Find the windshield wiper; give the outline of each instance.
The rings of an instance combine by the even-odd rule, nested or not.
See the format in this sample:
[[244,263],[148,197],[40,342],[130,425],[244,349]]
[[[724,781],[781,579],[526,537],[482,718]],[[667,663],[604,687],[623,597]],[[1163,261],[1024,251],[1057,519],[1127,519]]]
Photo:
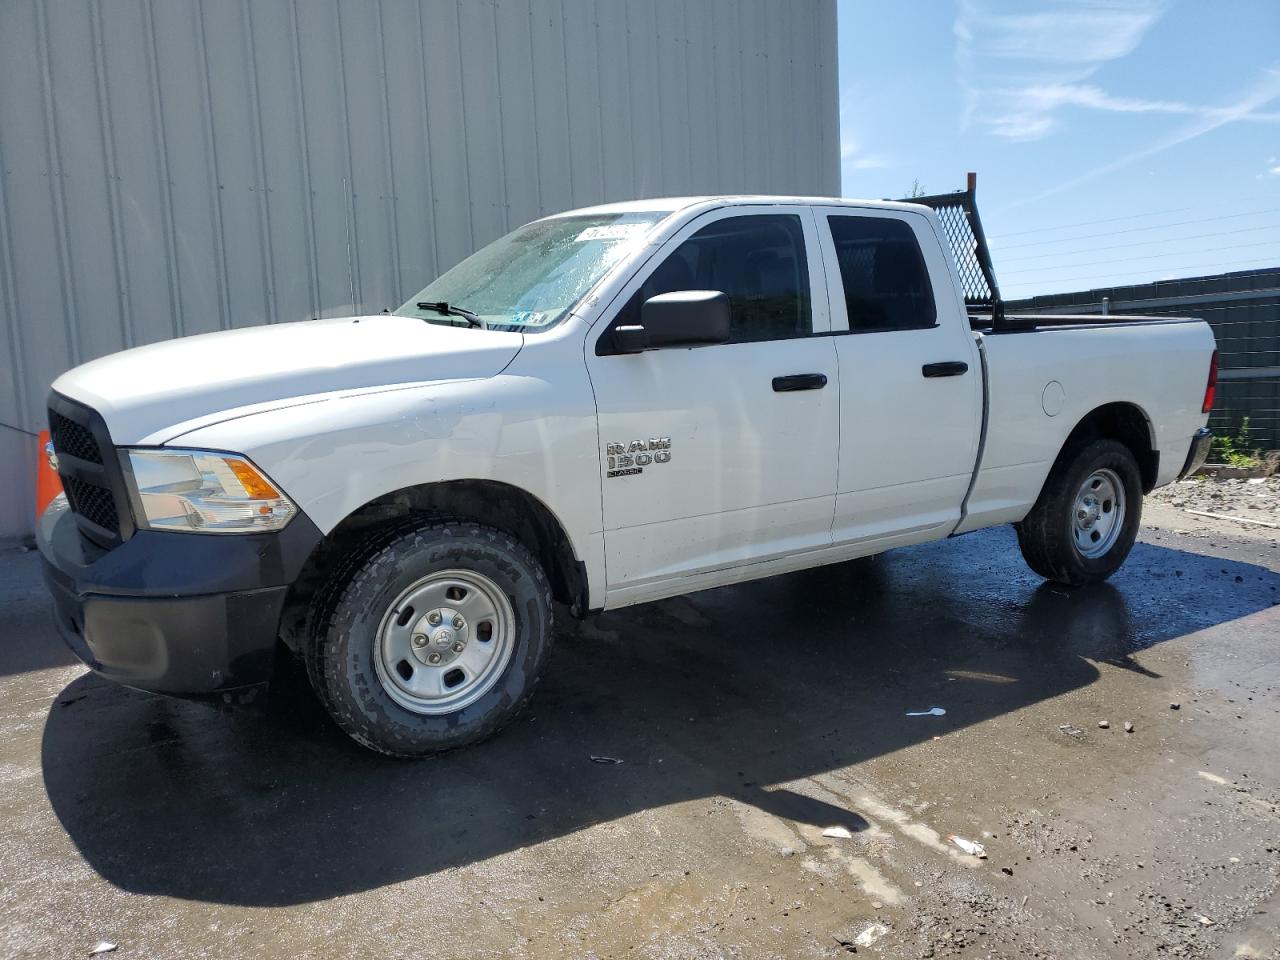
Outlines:
[[445,301],[437,301],[435,302],[417,302],[416,307],[421,310],[429,310],[447,316],[456,316],[464,318],[467,322],[468,326],[473,328],[488,329],[485,321],[472,311],[452,305]]

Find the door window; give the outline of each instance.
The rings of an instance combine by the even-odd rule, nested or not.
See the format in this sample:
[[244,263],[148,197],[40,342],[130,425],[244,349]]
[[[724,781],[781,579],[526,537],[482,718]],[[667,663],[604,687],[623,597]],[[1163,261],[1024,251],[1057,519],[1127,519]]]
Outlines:
[[927,269],[913,231],[905,221],[890,218],[831,215],[828,219],[842,278],[850,332],[863,332],[928,328],[936,325],[936,311]]
[[748,342],[807,337],[812,331],[809,283],[801,219],[795,214],[762,214],[722,218],[706,225],[682,243],[653,272],[620,312],[614,326],[639,323],[641,303],[658,294],[688,290],[715,290],[724,292],[730,300],[731,322],[730,342]]

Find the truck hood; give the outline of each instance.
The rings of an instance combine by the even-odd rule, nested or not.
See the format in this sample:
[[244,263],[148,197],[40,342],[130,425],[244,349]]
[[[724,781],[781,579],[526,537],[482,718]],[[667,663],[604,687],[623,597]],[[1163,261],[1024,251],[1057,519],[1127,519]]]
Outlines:
[[524,341],[521,333],[451,327],[393,314],[297,322],[232,330],[183,338],[127,350],[88,363],[64,373],[53,384],[54,391],[92,407],[102,415],[115,443],[123,444],[160,444],[198,427],[282,406],[332,399],[345,394],[383,390],[438,381],[488,378],[502,371],[518,353]]

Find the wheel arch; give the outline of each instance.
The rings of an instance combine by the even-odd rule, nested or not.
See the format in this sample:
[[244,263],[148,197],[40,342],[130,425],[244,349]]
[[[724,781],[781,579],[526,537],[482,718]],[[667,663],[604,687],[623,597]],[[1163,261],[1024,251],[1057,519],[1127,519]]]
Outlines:
[[1064,441],[1054,465],[1054,471],[1085,442],[1101,438],[1112,439],[1126,446],[1133,454],[1138,464],[1144,494],[1154,489],[1159,471],[1159,450],[1155,447],[1154,433],[1150,419],[1142,408],[1132,402],[1122,401],[1105,404],[1094,409],[1080,419]]
[[563,524],[540,499],[522,488],[494,480],[464,479],[421,484],[385,493],[357,508],[335,526],[314,549],[290,592],[281,622],[281,638],[291,649],[299,650],[308,628],[307,617],[313,598],[340,559],[380,528],[393,527],[414,518],[445,518],[476,522],[502,530],[526,546],[547,572],[554,599],[567,605],[575,616],[584,616],[588,608],[588,579],[586,566],[578,555]]

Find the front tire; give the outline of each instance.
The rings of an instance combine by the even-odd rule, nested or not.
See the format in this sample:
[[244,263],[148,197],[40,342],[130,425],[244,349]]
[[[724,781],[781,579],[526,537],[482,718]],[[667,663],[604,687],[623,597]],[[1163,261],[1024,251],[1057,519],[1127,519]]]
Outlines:
[[551,594],[546,575],[529,551],[511,536],[480,524],[438,520],[385,532],[365,542],[318,596],[308,652],[308,674],[325,709],[351,738],[373,750],[396,757],[420,757],[472,744],[496,733],[519,713],[531,697],[549,652],[552,626]]
[[1084,442],[1058,459],[1036,503],[1026,518],[1015,526],[1021,551],[1030,569],[1048,579],[1073,587],[1105,580],[1123,564],[1135,542],[1140,524],[1143,491],[1140,472],[1133,454],[1127,447],[1109,438]]

